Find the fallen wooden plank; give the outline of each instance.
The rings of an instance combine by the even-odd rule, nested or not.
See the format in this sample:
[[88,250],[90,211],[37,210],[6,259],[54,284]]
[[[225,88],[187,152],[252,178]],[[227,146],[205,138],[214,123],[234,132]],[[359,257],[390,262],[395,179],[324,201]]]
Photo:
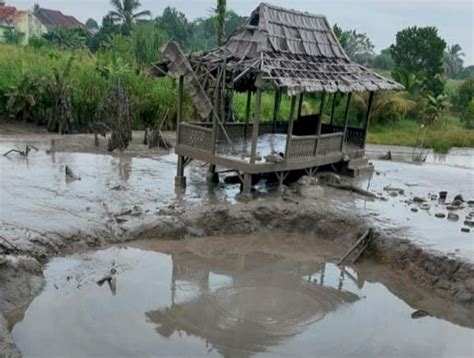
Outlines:
[[342,264],[345,260],[346,258],[350,256],[359,245],[371,234],[371,229],[369,229],[360,237],[337,263],[338,266]]

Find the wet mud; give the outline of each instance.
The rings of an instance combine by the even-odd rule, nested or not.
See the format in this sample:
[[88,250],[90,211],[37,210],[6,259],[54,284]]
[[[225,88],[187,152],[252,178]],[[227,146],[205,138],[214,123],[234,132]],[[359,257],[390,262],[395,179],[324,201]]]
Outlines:
[[[392,356],[439,356],[468,356],[473,353],[474,319],[473,311],[455,303],[447,307],[430,292],[410,285],[409,281],[379,265],[367,262],[359,267],[337,267],[332,261],[341,254],[340,246],[314,237],[269,233],[264,235],[203,238],[200,246],[195,239],[173,242],[148,241],[52,260],[45,268],[45,287],[27,309],[22,320],[13,327],[12,336],[25,357],[70,356],[150,356],[155,354],[178,356],[312,356],[316,355],[345,357]],[[117,267],[115,291],[96,284],[97,279],[108,273],[111,266]],[[245,243],[227,253],[222,244],[227,241]],[[419,309],[427,310],[429,316],[413,320],[412,313]]]
[[[118,243],[130,245],[134,239],[152,239],[134,249],[109,249],[115,252],[132,252],[134,257],[158,255],[163,265],[173,266],[170,257],[180,255],[209,271],[243,255],[259,253],[259,259],[249,259],[256,271],[266,268],[267,255],[270,267],[283,256],[285,263],[278,272],[284,286],[297,284],[303,276],[294,274],[290,268],[297,263],[308,262],[328,263],[336,278],[342,272],[334,264],[368,227],[375,228],[374,240],[362,259],[361,272],[368,282],[385,287],[386,294],[398,296],[411,310],[422,309],[432,314],[425,321],[442,320],[443,325],[426,326],[426,331],[451,331],[445,320],[464,327],[472,327],[472,309],[474,301],[474,234],[460,231],[473,209],[467,201],[474,197],[472,155],[454,155],[455,159],[442,164],[442,158],[431,156],[424,165],[388,161],[374,160],[376,171],[373,177],[355,180],[354,184],[373,192],[376,197],[371,198],[329,187],[316,180],[301,180],[280,192],[260,183],[252,201],[240,199],[238,184],[206,185],[207,168],[195,162],[187,169],[188,187],[185,192],[174,192],[175,155],[161,150],[146,150],[136,134],[132,147],[124,153],[106,154],[104,149],[93,149],[93,135],[58,137],[42,133],[19,133],[14,131],[0,137],[0,154],[12,148],[32,144],[36,147],[27,158],[13,155],[0,158],[0,311],[9,317],[10,327],[0,318],[0,355],[15,357],[19,354],[8,332],[14,323],[29,321],[28,312],[45,293],[50,299],[59,292],[80,290],[89,286],[106,293],[108,285],[95,288],[98,271],[94,255],[105,256],[105,263],[110,264],[107,254],[84,254],[76,259],[55,257],[84,252]],[[293,298],[280,290],[280,286],[256,290],[255,286],[237,288],[230,285],[191,300],[198,306],[184,306],[187,329],[168,328],[171,337],[182,336],[207,314],[214,318],[210,323],[247,321],[240,333],[213,332],[212,324],[206,337],[198,336],[183,343],[183,356],[205,340],[212,356],[235,351],[235,342],[228,337],[233,336],[246,341],[246,329],[264,329],[260,341],[249,342],[248,352],[239,351],[239,356],[270,352],[290,356],[293,348],[281,343],[316,333],[301,328],[315,317],[326,318],[340,312],[341,308],[308,303],[306,290]],[[262,323],[258,313],[266,307],[244,306],[250,298],[266,301],[275,296],[283,298],[273,307],[284,316],[275,319],[294,322],[284,329]],[[358,346],[339,355],[402,355],[394,346],[380,338],[378,350],[364,351]],[[341,299],[341,307],[357,305],[363,295],[358,285],[343,298],[312,289],[310,296]],[[452,343],[458,341],[449,334],[445,341],[436,343],[452,355],[464,355],[469,347],[462,341],[456,349]],[[428,344],[404,342],[407,346],[407,355],[415,355],[432,351]],[[142,270],[140,260],[132,259],[129,264],[117,269],[119,279],[133,270]],[[286,301],[293,306],[314,306],[314,314],[279,310]],[[163,318],[163,310],[165,306],[150,305],[145,311],[155,318]],[[374,275],[372,266],[363,267],[366,262],[379,263],[388,271],[387,275]],[[454,210],[448,209],[457,194],[462,194],[466,202]],[[105,347],[121,335],[111,328],[112,333],[104,337]],[[442,190],[448,191],[448,199],[443,202],[431,198]],[[67,271],[66,280],[51,285],[51,272],[62,277]],[[205,306],[222,308],[227,313],[202,311]],[[173,322],[181,320],[179,310],[166,317]],[[275,232],[298,234],[282,241]],[[102,352],[98,342],[95,351],[120,356],[124,351]],[[144,354],[154,343],[143,337]],[[73,181],[65,175],[65,165],[74,171]],[[458,215],[458,220],[448,220],[449,213]],[[244,278],[255,282],[255,276],[242,274]],[[142,273],[143,279],[133,278],[142,286],[146,275]],[[44,281],[45,286],[41,294],[28,306],[41,289]],[[115,315],[120,316],[123,308],[115,307]],[[227,312],[242,305],[242,312]],[[169,352],[178,349],[174,339]],[[398,188],[397,196],[387,189]],[[419,338],[433,341],[429,335]],[[121,292],[118,278],[116,292]],[[405,322],[400,322],[400,329],[405,329]],[[317,335],[329,336],[318,330]],[[317,267],[312,273],[322,273]],[[442,307],[457,307],[454,311]]]

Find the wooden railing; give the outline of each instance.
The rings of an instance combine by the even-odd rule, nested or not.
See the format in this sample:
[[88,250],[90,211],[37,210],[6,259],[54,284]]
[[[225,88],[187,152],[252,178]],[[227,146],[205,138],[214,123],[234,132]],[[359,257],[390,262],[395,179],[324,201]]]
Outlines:
[[343,133],[334,133],[330,134],[324,134],[320,136],[317,145],[316,155],[325,155],[333,153],[340,152],[341,151],[343,138],[344,137]]
[[288,158],[286,159],[299,159],[314,157],[317,140],[317,136],[291,136],[289,143]]
[[[345,142],[353,144],[361,148],[364,148],[365,133],[364,129],[360,128],[351,127],[347,127],[346,137]],[[344,132],[344,126],[331,125],[327,124],[322,124],[322,133],[335,133]]]
[[205,151],[210,152],[212,151],[212,129],[201,126],[184,123],[180,123],[178,145],[182,145],[194,148]]

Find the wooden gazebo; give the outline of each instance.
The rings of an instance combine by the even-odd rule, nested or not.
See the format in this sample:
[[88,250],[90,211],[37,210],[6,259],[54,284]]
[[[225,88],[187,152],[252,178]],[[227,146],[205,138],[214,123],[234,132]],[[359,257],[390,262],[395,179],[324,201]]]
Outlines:
[[[290,172],[304,170],[312,176],[319,167],[332,164],[355,174],[368,165],[363,156],[374,92],[381,90],[398,90],[403,88],[400,84],[384,78],[365,67],[350,61],[339,43],[328,22],[324,16],[289,10],[262,3],[253,12],[246,23],[229,37],[222,47],[185,56],[175,43],[168,43],[163,50],[166,61],[155,64],[153,73],[158,76],[170,73],[178,78],[178,123],[176,152],[178,156],[177,186],[185,186],[184,168],[193,159],[209,163],[210,179],[216,180],[216,166],[234,171],[241,177],[243,194],[250,194],[253,176],[273,172],[282,183]],[[350,102],[353,92],[370,92],[365,122],[358,128],[348,126]],[[232,101],[234,91],[248,92],[245,122],[238,123],[233,120]],[[188,89],[195,108],[201,119],[197,122],[184,121],[182,116],[183,88]],[[262,90],[275,92],[274,115],[271,121],[262,121],[261,114]],[[321,93],[320,107],[316,114],[301,116],[303,96],[308,93]],[[284,93],[292,97],[288,121],[280,121],[280,103]],[[336,126],[335,113],[336,96],[340,100],[344,95],[346,101],[344,118]],[[322,123],[322,112],[329,93],[333,94],[330,123]],[[251,98],[255,94],[255,111],[251,119]]]

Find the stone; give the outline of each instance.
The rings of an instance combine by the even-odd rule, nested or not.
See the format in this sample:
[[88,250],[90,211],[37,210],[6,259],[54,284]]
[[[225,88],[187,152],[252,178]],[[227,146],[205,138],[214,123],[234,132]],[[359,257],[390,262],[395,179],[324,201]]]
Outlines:
[[435,217],[440,218],[445,218],[446,216],[446,214],[444,213],[435,213]]
[[417,196],[416,195],[413,199],[413,201],[418,203],[422,203],[426,201],[425,199]]
[[462,195],[460,194],[457,195],[456,196],[455,195],[454,200],[458,200],[462,202],[466,201],[464,200]]
[[392,197],[397,197],[398,195],[398,193],[394,191],[391,191],[389,195]]
[[380,198],[382,201],[388,201],[388,198],[383,196]]
[[462,227],[461,230],[461,232],[468,233],[470,232],[470,228],[466,227]]
[[411,211],[414,212],[418,212],[418,209],[416,208],[411,208]]
[[457,208],[451,205],[447,205],[446,208],[448,210],[456,210]]
[[457,207],[461,206],[463,203],[464,202],[458,199],[456,199],[452,201],[451,205]]
[[430,205],[425,203],[421,205],[420,208],[420,209],[424,210],[428,210],[430,209]]
[[459,215],[451,212],[449,214],[448,212],[447,219],[451,221],[455,221],[459,220]]
[[471,227],[474,227],[474,220],[468,219],[470,220],[466,220],[464,221],[464,225]]
[[404,195],[405,194],[405,190],[403,189],[399,189],[398,193],[401,195]]

